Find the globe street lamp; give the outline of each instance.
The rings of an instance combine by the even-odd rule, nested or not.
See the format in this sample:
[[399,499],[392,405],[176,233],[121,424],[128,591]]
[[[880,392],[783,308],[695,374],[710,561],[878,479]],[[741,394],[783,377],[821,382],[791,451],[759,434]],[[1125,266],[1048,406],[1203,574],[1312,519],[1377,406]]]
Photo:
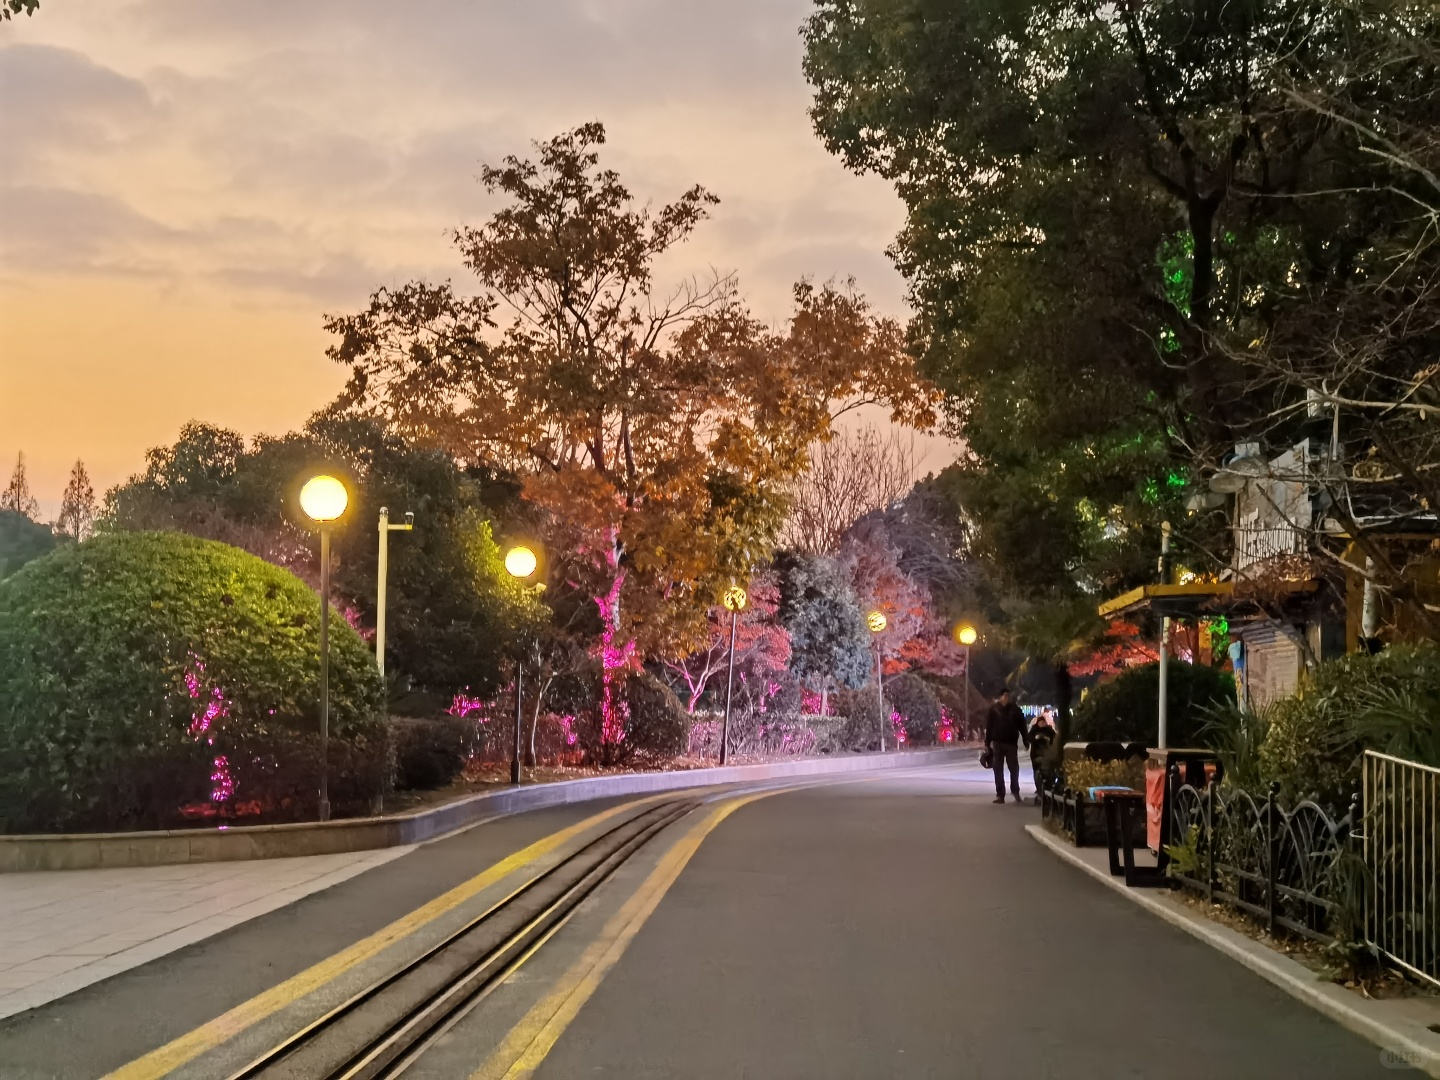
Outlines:
[[732,585],[723,594],[722,601],[724,606],[732,615],[728,669],[726,702],[721,734],[719,757],[719,765],[724,766],[728,760],[728,732],[730,723],[738,618],[748,601],[746,590],[741,585]]
[[381,507],[379,512],[378,533],[376,655],[379,671],[383,679],[385,672],[386,619],[387,599],[388,553],[388,536],[391,531],[411,531],[414,527],[414,513],[405,513],[405,524],[395,525],[390,524],[388,507]]
[[970,729],[970,699],[972,686],[970,668],[971,647],[978,641],[978,632],[974,626],[968,623],[961,623],[954,628],[954,639],[964,650],[964,700],[963,719],[965,735],[968,737]]
[[[523,700],[522,691],[523,669],[523,653],[517,655],[515,692],[516,704],[514,742],[511,766],[511,783],[517,785],[521,784],[521,749],[523,718]],[[508,551],[504,559],[505,570],[513,577],[522,580],[532,577],[538,566],[538,558],[533,549],[523,545],[517,545]]]
[[301,489],[299,500],[302,510],[319,526],[321,575],[320,591],[321,609],[320,634],[320,739],[319,820],[326,821],[330,815],[328,791],[329,649],[329,618],[330,524],[342,516],[348,504],[348,493],[343,483],[335,477],[322,474],[310,478]]
[[866,615],[866,625],[875,637],[877,664],[877,699],[880,716],[880,748],[882,753],[886,751],[885,734],[885,724],[883,688],[883,652],[881,647],[880,636],[887,626],[888,621],[884,613],[878,610],[873,610]]

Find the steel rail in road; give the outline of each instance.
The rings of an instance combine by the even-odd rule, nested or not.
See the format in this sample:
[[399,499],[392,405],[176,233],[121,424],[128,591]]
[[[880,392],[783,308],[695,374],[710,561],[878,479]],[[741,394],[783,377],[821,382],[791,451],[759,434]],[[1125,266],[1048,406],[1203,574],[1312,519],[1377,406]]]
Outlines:
[[610,829],[520,887],[413,960],[369,986],[269,1050],[231,1076],[230,1080],[376,1080],[400,1075],[439,1036],[480,1001],[557,931],[579,904],[653,836],[700,805],[699,799],[671,800],[644,811]]

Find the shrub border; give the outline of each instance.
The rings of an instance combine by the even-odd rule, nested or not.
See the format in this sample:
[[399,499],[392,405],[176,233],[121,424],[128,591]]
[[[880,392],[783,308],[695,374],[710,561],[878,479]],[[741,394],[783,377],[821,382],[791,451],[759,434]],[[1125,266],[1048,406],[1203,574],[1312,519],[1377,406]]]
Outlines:
[[603,798],[758,780],[957,763],[976,757],[974,749],[940,749],[852,755],[743,766],[624,774],[537,784],[480,793],[438,807],[392,816],[269,825],[120,833],[0,835],[0,873],[128,867],[295,857],[361,851],[420,843],[495,817],[546,807]]

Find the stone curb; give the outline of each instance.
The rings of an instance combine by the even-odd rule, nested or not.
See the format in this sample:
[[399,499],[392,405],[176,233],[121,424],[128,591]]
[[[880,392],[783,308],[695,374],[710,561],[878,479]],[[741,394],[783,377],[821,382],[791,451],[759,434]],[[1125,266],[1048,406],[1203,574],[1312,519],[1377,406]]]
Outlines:
[[1313,971],[1245,935],[1192,913],[1179,904],[1147,891],[1127,887],[1121,878],[1113,877],[1105,870],[1093,865],[1052,837],[1043,826],[1031,824],[1025,830],[1042,846],[1164,920],[1221,951],[1281,989],[1384,1050],[1395,1058],[1386,1067],[1415,1069],[1440,1079],[1440,1037],[1420,1023],[1383,1015],[1385,1003],[1366,1000],[1337,985],[1320,980]]
[[688,787],[941,764],[966,760],[975,750],[946,749],[898,753],[855,755],[745,766],[616,775],[507,788],[477,794],[444,805],[400,815],[319,822],[124,833],[0,835],[0,873],[146,866],[334,854],[422,843],[493,817],[557,805],[611,797],[652,793]]

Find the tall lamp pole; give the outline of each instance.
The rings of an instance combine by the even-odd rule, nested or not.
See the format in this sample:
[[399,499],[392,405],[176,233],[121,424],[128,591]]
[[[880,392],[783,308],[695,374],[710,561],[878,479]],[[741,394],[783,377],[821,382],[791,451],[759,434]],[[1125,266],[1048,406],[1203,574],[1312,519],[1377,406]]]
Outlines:
[[866,625],[874,636],[876,648],[877,674],[877,704],[880,717],[880,749],[883,754],[886,749],[885,729],[887,718],[884,714],[883,679],[883,653],[880,636],[887,626],[888,621],[884,613],[878,610],[874,610],[866,615]]
[[972,682],[970,668],[971,648],[978,639],[978,632],[972,624],[962,623],[955,628],[954,639],[964,649],[964,700],[963,705],[964,717],[963,721],[965,736],[969,737],[970,727],[970,702]]
[[376,655],[377,663],[382,679],[385,673],[385,662],[388,559],[388,536],[391,531],[411,531],[414,527],[414,514],[406,512],[404,525],[390,525],[388,508],[382,506],[379,511],[378,534]]
[[[516,705],[514,739],[511,766],[511,783],[517,785],[522,783],[522,766],[521,751],[523,720],[523,652],[517,653],[515,688]],[[504,560],[505,569],[513,577],[519,580],[529,579],[538,568],[538,558],[534,550],[524,545],[517,545],[508,551]]]
[[[1163,750],[1168,747],[1168,668],[1167,655],[1170,636],[1171,618],[1167,615],[1162,617],[1162,626],[1158,664],[1158,733],[1157,748]],[[1169,584],[1169,557],[1172,528],[1170,522],[1166,521],[1162,523],[1162,543],[1159,564],[1160,584]]]
[[328,795],[329,661],[329,617],[330,525],[342,516],[348,504],[348,493],[343,483],[335,477],[321,474],[311,478],[303,485],[299,499],[302,510],[318,524],[320,535],[320,568],[321,572],[320,595],[320,758],[318,816],[320,821],[327,821],[331,815]]
[[728,735],[732,706],[733,682],[739,613],[745,608],[748,601],[746,590],[740,585],[733,585],[726,590],[722,599],[723,605],[731,612],[732,616],[728,663],[727,687],[725,709],[720,736],[719,763],[722,767],[728,762]]

